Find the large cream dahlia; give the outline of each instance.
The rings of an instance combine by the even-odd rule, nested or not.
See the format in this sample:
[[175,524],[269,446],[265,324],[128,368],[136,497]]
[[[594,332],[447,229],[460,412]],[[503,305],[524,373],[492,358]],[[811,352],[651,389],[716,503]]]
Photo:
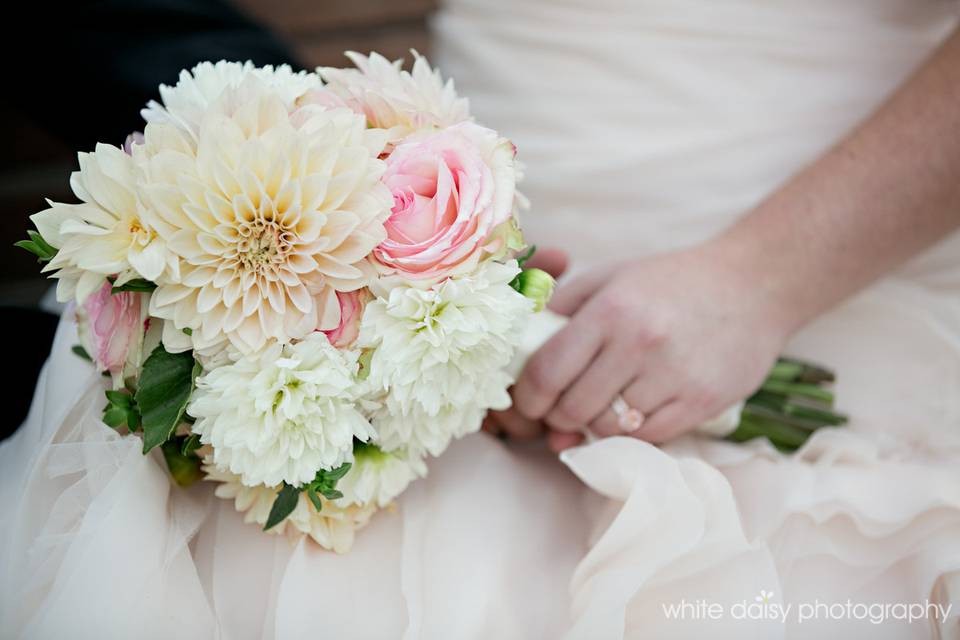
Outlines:
[[225,90],[238,88],[249,78],[255,78],[275,92],[287,106],[291,107],[300,96],[321,84],[320,78],[315,73],[295,72],[287,65],[256,67],[250,60],[244,63],[221,61],[215,63],[202,62],[189,71],[182,70],[175,86],[159,85],[162,104],[152,101],[140,112],[146,122],[171,122],[193,131],[198,126],[208,108],[222,96]]
[[443,81],[439,71],[432,69],[426,59],[414,51],[414,63],[411,72],[402,70],[402,60],[390,61],[375,52],[367,56],[354,52],[346,52],[349,59],[356,65],[357,69],[344,69],[329,67],[318,68],[317,71],[326,83],[325,90],[336,95],[352,108],[365,115],[372,126],[390,130],[390,141],[395,142],[416,131],[426,128],[442,128],[471,119],[467,99],[458,96],[452,80]]
[[191,427],[204,443],[214,447],[212,460],[215,464],[240,476],[244,484],[274,486],[284,482],[297,486],[310,482],[321,469],[331,470],[353,460],[354,438],[365,442],[375,435],[371,425],[355,405],[357,364],[357,353],[336,350],[322,333],[316,333],[294,345],[273,345],[258,356],[246,356],[236,362],[218,367],[200,377],[187,411],[196,421]]
[[[317,511],[305,494],[301,494],[298,503],[293,512],[277,525],[267,531],[273,534],[286,534],[292,537],[306,534],[321,546],[339,553],[346,553],[352,548],[355,532],[367,524],[377,509],[375,502],[362,505],[339,506],[337,502],[321,498],[322,510]],[[280,488],[260,485],[250,487],[243,484],[238,476],[215,465],[208,457],[203,468],[207,475],[205,479],[221,483],[215,488],[215,496],[233,500],[236,510],[244,514],[244,522],[265,525]]]
[[366,285],[371,272],[365,257],[386,237],[383,224],[393,203],[390,193],[379,180],[385,166],[378,158],[386,140],[382,131],[367,128],[364,118],[345,108],[327,109],[313,104],[290,112],[283,98],[255,78],[249,78],[237,89],[228,88],[207,112],[194,135],[168,122],[147,125],[143,144],[134,147],[134,156],[145,171],[142,189],[149,211],[149,221],[180,261],[180,278],[163,279],[151,300],[151,314],[172,322],[177,330],[189,329],[195,346],[205,347],[225,337],[242,353],[256,352],[272,340],[284,342],[338,327],[340,312],[336,291],[352,291]]
[[[71,175],[71,187],[81,204],[50,203],[50,208],[33,215],[31,219],[46,242],[58,249],[58,254],[44,267],[43,272],[56,271],[53,277],[58,279],[57,297],[62,303],[74,298],[82,304],[90,294],[100,289],[108,276],[116,276],[116,283],[120,284],[137,277],[156,279],[163,273],[169,262],[165,243],[145,221],[145,211],[136,191],[136,168],[131,157],[118,148],[105,144],[98,144],[93,153],[80,153],[78,157],[80,169]],[[175,270],[177,264],[171,261],[170,267]]]

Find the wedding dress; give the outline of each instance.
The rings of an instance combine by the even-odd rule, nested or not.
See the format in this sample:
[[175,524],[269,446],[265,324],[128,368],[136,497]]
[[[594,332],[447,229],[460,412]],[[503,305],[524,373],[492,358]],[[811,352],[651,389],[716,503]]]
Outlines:
[[[39,383],[30,418],[0,450],[0,635],[13,638],[570,638],[960,638],[960,239],[955,234],[808,327],[791,342],[788,352],[824,363],[839,372],[839,407],[853,418],[846,428],[818,432],[799,453],[783,457],[762,441],[739,445],[688,437],[660,449],[631,438],[608,438],[555,457],[538,447],[510,446],[480,433],[458,442],[386,512],[359,533],[353,551],[342,556],[259,532],[205,485],[186,490],[172,487],[158,456],[141,456],[137,440],[121,438],[99,421],[104,380],[70,352],[76,329],[65,320]],[[450,0],[435,20],[436,60],[471,100],[475,115],[515,140],[528,171],[522,188],[534,205],[524,224],[534,242],[570,249],[578,269],[603,260],[645,255],[702,241],[732,221],[868,114],[955,27],[960,2],[942,0]],[[909,622],[892,605],[930,602],[950,612]]]

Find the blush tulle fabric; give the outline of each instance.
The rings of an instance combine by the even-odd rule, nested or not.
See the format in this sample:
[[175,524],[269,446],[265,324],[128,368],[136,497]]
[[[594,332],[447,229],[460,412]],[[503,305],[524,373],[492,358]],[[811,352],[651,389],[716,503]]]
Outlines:
[[[0,633],[5,638],[476,638],[616,640],[622,638],[960,638],[960,238],[953,236],[810,326],[790,344],[790,352],[836,368],[841,409],[853,416],[848,428],[818,432],[798,454],[786,458],[760,442],[739,446],[690,437],[659,449],[629,437],[602,440],[555,457],[536,447],[511,447],[479,433],[456,443],[398,502],[359,533],[353,552],[342,556],[259,532],[205,485],[186,491],[171,487],[161,461],[99,423],[104,381],[70,352],[76,329],[64,320],[25,425],[0,448]],[[451,0],[435,21],[437,60],[483,120],[514,138],[528,167],[524,191],[535,204],[524,225],[535,243],[569,247],[578,269],[608,259],[650,254],[702,241],[747,209],[873,109],[955,26],[960,3],[942,0],[670,0]],[[806,620],[668,618],[663,607],[683,602],[752,603],[763,590],[774,603],[934,603],[954,606],[946,621]]]

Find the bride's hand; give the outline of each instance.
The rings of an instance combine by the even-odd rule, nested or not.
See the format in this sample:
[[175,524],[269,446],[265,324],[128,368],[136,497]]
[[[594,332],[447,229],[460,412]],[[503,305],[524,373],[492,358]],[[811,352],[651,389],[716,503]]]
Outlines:
[[[750,394],[759,386],[780,352],[787,335],[788,322],[780,320],[772,304],[751,287],[751,278],[725,266],[723,258],[707,246],[625,263],[586,274],[559,289],[550,306],[572,320],[530,359],[513,390],[515,410],[528,426],[543,421],[553,430],[550,444],[557,450],[578,443],[585,427],[602,437],[626,432],[610,405],[618,394],[644,417],[641,426],[630,434],[652,442],[664,442],[713,417]],[[500,420],[507,433],[517,435],[509,422]]]

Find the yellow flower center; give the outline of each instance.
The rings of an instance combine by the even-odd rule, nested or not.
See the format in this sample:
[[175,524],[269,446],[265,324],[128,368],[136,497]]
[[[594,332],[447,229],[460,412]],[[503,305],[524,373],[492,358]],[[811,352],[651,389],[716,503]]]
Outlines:
[[155,237],[154,232],[144,227],[138,218],[134,217],[128,221],[128,232],[131,239],[131,244],[135,244],[144,247],[148,245]]
[[284,262],[291,249],[291,233],[281,228],[275,221],[255,220],[240,226],[240,239],[237,246],[238,259],[243,268],[256,273],[262,273],[273,265]]

